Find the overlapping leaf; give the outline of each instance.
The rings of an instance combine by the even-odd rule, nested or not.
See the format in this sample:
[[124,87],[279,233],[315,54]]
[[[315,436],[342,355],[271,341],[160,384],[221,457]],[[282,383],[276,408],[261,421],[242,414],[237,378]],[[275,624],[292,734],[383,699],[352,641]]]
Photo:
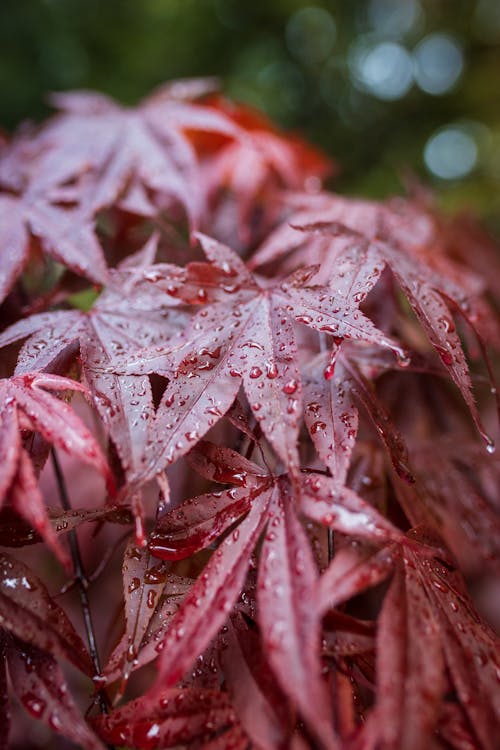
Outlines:
[[500,527],[496,494],[499,478],[498,458],[483,454],[467,435],[462,435],[460,440],[454,438],[431,444],[421,443],[413,452],[418,481],[416,488],[398,487],[397,491],[401,504],[406,508],[415,507],[425,520],[441,534],[465,571],[476,571],[485,565],[494,571],[498,571],[500,546]]
[[39,193],[33,190],[18,196],[10,194],[0,194],[0,302],[4,299],[23,270],[28,260],[30,249],[35,238],[45,253],[72,270],[97,283],[106,282],[108,272],[102,251],[93,229],[93,223],[86,214],[79,210],[63,208],[49,204]]
[[35,574],[23,563],[1,552],[0,559],[0,610],[2,627],[6,629],[19,638],[56,657],[64,657],[85,673],[90,675],[94,672],[89,655],[76,631],[63,610],[50,596],[45,586]]
[[[252,235],[253,212],[257,203],[266,212],[273,206],[273,198],[278,188],[301,189],[310,184],[317,188],[321,181],[333,171],[332,162],[297,137],[285,136],[260,114],[247,107],[234,105],[220,98],[210,100],[216,108],[229,116],[245,133],[246,137],[226,142],[216,149],[211,148],[203,166],[203,178],[209,198],[220,198],[228,189],[237,204],[239,234],[242,242],[248,242]],[[204,151],[208,150],[206,139],[195,139],[195,143]]]
[[19,354],[17,372],[35,369],[49,369],[58,356],[74,342],[79,342],[84,375],[99,413],[113,440],[128,478],[132,481],[143,471],[152,451],[150,426],[154,411],[150,384],[147,376],[130,377],[117,375],[104,370],[116,361],[122,361],[124,355],[130,357],[135,350],[148,346],[153,348],[157,356],[170,347],[185,319],[184,314],[176,308],[178,304],[156,288],[147,272],[156,249],[157,237],[153,236],[142,251],[134,259],[128,258],[121,270],[114,273],[109,287],[100,297],[88,313],[75,310],[63,310],[33,315],[8,328],[0,337],[0,346],[30,336]]
[[86,750],[104,750],[104,746],[94,734],[81,715],[70,693],[65,677],[56,660],[50,655],[36,647],[15,639],[9,643],[7,654],[9,673],[14,691],[23,706],[30,715],[47,725],[52,731],[65,737]]
[[[304,592],[315,588],[316,572],[309,543],[294,510],[293,489],[289,476],[274,477],[232,451],[202,441],[190,454],[190,462],[205,476],[216,481],[234,483],[240,486],[189,500],[163,517],[150,537],[150,550],[163,559],[180,559],[203,549],[242,518],[219,546],[188,594],[167,633],[159,660],[158,687],[175,683],[220,628],[239,595],[252,552],[260,535],[267,525],[260,566],[258,602],[263,641],[271,665],[282,688],[326,746],[335,746],[329,719],[329,711],[320,676],[319,645],[320,608],[306,599]],[[390,539],[403,540],[402,534],[353,492],[325,476],[305,474],[300,486],[301,512],[334,529],[375,542]]]
[[357,436],[359,419],[358,405],[361,405],[372,422],[386,447],[397,474],[410,483],[414,481],[409,465],[408,453],[404,440],[377,396],[371,382],[363,375],[362,368],[366,361],[364,352],[352,346],[344,348],[336,357],[334,374],[329,379],[325,378],[324,373],[328,367],[328,359],[326,355],[320,355],[310,362],[305,370],[304,379],[305,422],[312,440],[320,457],[340,485],[345,483]]
[[87,391],[80,383],[59,376],[35,372],[28,374],[14,376],[0,381],[0,398],[2,404],[0,414],[0,503],[9,494],[13,509],[35,528],[65,565],[70,565],[67,556],[62,548],[50,523],[34,470],[28,453],[22,444],[20,431],[26,429],[38,431],[46,441],[60,448],[67,453],[97,469],[106,478],[110,491],[114,489],[111,473],[97,441],[71,407],[63,401],[50,394],[49,390],[62,391],[68,390]]
[[[126,626],[122,637],[110,656],[102,673],[102,682],[109,683],[121,678],[121,690],[132,672],[155,660],[163,647],[163,641],[170,623],[180,606],[183,599],[193,583],[192,579],[169,573],[163,574],[161,564],[150,562],[151,568],[144,569],[142,579],[133,580],[136,576],[132,577],[124,591],[125,602],[133,597],[133,602],[126,605],[129,615],[126,620]],[[162,592],[160,596],[155,597],[154,607],[147,606],[147,595],[145,611],[134,606],[138,600],[144,599],[144,589],[156,591],[162,586]],[[139,563],[147,553],[144,548],[138,548],[137,561]],[[151,578],[156,579],[156,583],[151,584]],[[141,629],[143,637],[137,637]]]
[[221,647],[221,660],[227,688],[240,720],[246,731],[259,748],[270,750],[284,746],[291,732],[292,716],[289,706],[277,684],[263,653],[256,634],[243,624],[242,618],[234,617],[229,622],[228,630],[224,634]]
[[[95,720],[94,725],[100,736],[107,742],[130,746],[143,750],[151,750],[183,746],[188,748],[211,747],[211,741],[222,742],[225,732],[231,732],[232,727],[238,724],[234,711],[230,704],[226,694],[221,692],[184,689],[171,689],[162,691],[154,697],[146,695],[130,702],[110,713]],[[230,743],[219,747],[232,747]]]
[[190,97],[199,93],[192,87],[170,86],[159,89],[135,108],[126,108],[104,95],[83,91],[53,95],[52,102],[63,112],[44,127],[37,140],[43,151],[37,166],[36,184],[45,188],[63,184],[87,174],[90,179],[82,181],[76,192],[76,197],[89,211],[94,212],[117,201],[125,193],[131,184],[138,183],[154,193],[173,198],[185,208],[193,226],[199,220],[202,206],[202,197],[196,155],[185,130],[192,130],[223,134],[229,137],[236,137],[239,131],[229,118],[211,107],[189,102]]
[[[364,255],[363,268],[367,270],[374,265],[380,273],[385,264],[389,267],[423,327],[430,341],[462,395],[480,432],[488,445],[493,443],[484,430],[472,393],[470,374],[453,317],[454,309],[458,309],[471,325],[476,325],[481,338],[481,320],[485,318],[483,302],[478,298],[485,285],[476,275],[459,266],[438,252],[437,238],[432,219],[428,214],[407,202],[383,204],[354,200],[323,194],[316,197],[304,196],[291,201],[295,211],[289,219],[290,223],[278,228],[254,256],[252,262],[254,267],[292,253],[291,268],[305,263],[319,262],[329,269],[337,260],[346,240],[354,239],[361,243],[361,251]],[[296,230],[302,230],[305,236],[301,238]]]
[[135,539],[131,539],[125,551],[122,569],[125,607],[125,618],[126,622],[125,635],[110,658],[111,671],[114,672],[116,665],[120,664],[124,679],[128,679],[133,663],[137,658],[140,647],[161,597],[167,581],[167,570],[165,564],[152,559],[148,549],[137,547]]
[[303,529],[294,512],[288,498],[282,493],[280,499],[276,498],[269,512],[271,517],[263,545],[259,570],[257,602],[264,646],[271,666],[282,688],[297,707],[309,725],[312,731],[324,746],[332,749],[339,746],[334,735],[331,724],[331,707],[324,682],[321,678],[320,643],[321,624],[315,601],[308,600],[308,593],[316,587],[317,572],[308,540]]
[[[131,514],[126,508],[105,506],[91,509],[80,508],[73,510],[63,510],[57,507],[47,506],[47,517],[56,535],[68,533],[86,522],[94,522],[105,521],[109,523],[128,524],[132,522]],[[21,547],[41,542],[42,538],[33,526],[14,513],[12,508],[4,507],[0,512],[0,544],[5,547]]]
[[301,383],[294,327],[294,320],[314,330],[333,336],[337,344],[344,338],[373,342],[393,350],[402,358],[403,352],[397,343],[377,329],[370,320],[359,311],[354,285],[339,278],[335,294],[327,287],[307,285],[313,271],[309,270],[289,278],[277,286],[261,286],[236,254],[226,247],[204,236],[199,237],[210,264],[192,263],[182,280],[176,272],[170,285],[167,274],[163,282],[170,294],[189,303],[204,301],[209,302],[192,318],[184,332],[184,345],[164,361],[160,356],[155,363],[151,350],[129,363],[127,372],[143,372],[145,368],[172,367],[172,376],[159,405],[156,422],[157,456],[148,471],[153,474],[185,453],[230,407],[242,383],[253,412],[269,441],[282,460],[296,473],[298,464],[297,439],[301,405]]
[[379,623],[377,669],[377,701],[374,715],[365,729],[370,746],[426,748],[439,718],[441,701],[449,679],[454,698],[462,707],[472,727],[479,747],[491,749],[495,746],[494,732],[500,713],[500,704],[495,684],[500,655],[494,636],[474,611],[460,575],[446,562],[421,551],[416,547],[405,556],[404,570],[398,569],[385,600]]

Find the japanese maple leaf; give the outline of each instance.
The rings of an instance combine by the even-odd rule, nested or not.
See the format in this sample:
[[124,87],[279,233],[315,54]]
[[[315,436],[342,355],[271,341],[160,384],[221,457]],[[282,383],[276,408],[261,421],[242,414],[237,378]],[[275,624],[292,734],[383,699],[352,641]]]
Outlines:
[[[163,642],[159,660],[158,686],[173,685],[221,627],[241,590],[251,554],[259,538],[267,526],[262,550],[258,586],[259,623],[267,656],[281,688],[298,708],[313,730],[328,746],[336,744],[331,731],[328,706],[320,677],[319,646],[320,618],[304,593],[315,587],[317,574],[309,543],[296,514],[290,477],[286,475],[276,477],[230,450],[201,441],[189,456],[190,461],[203,476],[218,482],[237,484],[233,488],[191,499],[164,516],[150,536],[149,548],[156,557],[174,560],[189,556],[211,544],[233,525],[233,531],[226,536],[189,592],[174,618]],[[402,539],[402,534],[353,492],[325,476],[312,474],[303,476],[299,511],[318,522],[347,534],[373,540]]]
[[191,95],[189,87],[164,86],[148,97],[135,108],[124,107],[104,95],[89,91],[71,92],[52,95],[52,102],[63,112],[44,127],[38,140],[44,150],[37,164],[37,186],[60,185],[89,172],[91,179],[82,183],[79,199],[91,213],[113,203],[126,192],[130,183],[138,182],[151,191],[174,198],[185,208],[193,226],[200,218],[201,198],[196,154],[185,132],[186,129],[222,133],[230,137],[238,136],[238,129],[229,119],[213,108],[183,100]]
[[43,252],[77,273],[97,283],[104,283],[107,278],[107,269],[103,254],[93,228],[93,222],[87,214],[78,209],[65,209],[59,206],[49,204],[45,197],[40,191],[29,189],[22,194],[0,193],[0,302],[4,299],[23,270],[28,260],[30,249],[35,238],[41,247]]
[[471,439],[469,435],[454,433],[452,438],[422,442],[415,445],[412,451],[412,459],[421,493],[410,487],[398,487],[396,491],[402,505],[414,524],[423,520],[439,532],[459,562],[462,570],[471,573],[487,566],[495,573],[499,568],[500,538],[500,525],[495,488],[499,485],[500,464],[497,458],[485,455]]
[[243,750],[248,746],[248,739],[238,724],[238,720],[226,694],[222,692],[196,689],[167,689],[153,697],[147,694],[116,709],[107,715],[99,717],[93,721],[94,727],[104,741],[145,750],[154,750],[158,748],[212,748]]
[[319,456],[339,483],[345,484],[358,431],[360,404],[371,420],[385,445],[398,475],[411,483],[415,481],[409,466],[408,452],[404,440],[392,421],[387,411],[377,396],[371,382],[361,371],[368,361],[374,366],[372,349],[367,355],[361,346],[352,343],[348,346],[344,346],[336,358],[334,374],[329,380],[324,377],[325,369],[328,365],[328,354],[320,354],[304,369],[303,386],[305,407],[304,416],[306,425]]
[[[105,522],[128,525],[132,523],[132,516],[129,510],[121,506],[112,507],[108,505],[89,509],[80,507],[69,510],[64,510],[60,507],[46,506],[47,516],[57,536],[65,534],[88,522]],[[28,523],[20,517],[9,507],[3,507],[0,511],[0,546],[16,548],[39,543],[42,539],[39,533]]]
[[441,698],[447,688],[454,691],[454,698],[463,708],[480,746],[492,750],[495,746],[494,734],[500,715],[500,705],[496,684],[500,653],[497,639],[475,612],[460,575],[449,563],[418,551],[416,546],[400,564],[385,600],[379,622],[377,668],[378,696],[372,719],[364,729],[371,748],[381,743],[388,747],[423,748],[431,737],[439,716]]
[[367,283],[364,274],[349,255],[344,261],[334,291],[330,287],[307,285],[313,270],[300,272],[275,286],[265,285],[250,273],[241,259],[230,249],[203,235],[198,235],[210,264],[189,264],[182,279],[175,273],[170,284],[167,272],[162,284],[172,297],[193,304],[207,302],[192,318],[183,333],[183,343],[156,362],[150,348],[135,360],[130,359],[126,372],[145,372],[170,370],[171,377],[158,408],[155,423],[156,456],[147,469],[147,476],[152,476],[182,455],[229,409],[242,383],[252,411],[277,454],[293,472],[297,472],[298,458],[296,445],[301,411],[301,380],[293,321],[307,325],[310,329],[333,336],[336,348],[344,337],[372,342],[393,350],[402,358],[404,353],[397,343],[377,329],[371,321],[359,311],[356,297],[358,285]]
[[23,447],[21,436],[22,430],[32,430],[40,433],[46,441],[98,470],[107,479],[109,490],[114,491],[113,480],[108,466],[97,441],[82,421],[68,404],[52,395],[49,390],[64,391],[68,390],[88,392],[84,386],[72,380],[54,375],[33,372],[0,380],[0,503],[8,496],[13,509],[38,531],[65,565],[69,565],[68,559],[49,520],[28,451]]
[[[254,267],[295,251],[292,265],[304,263],[304,257],[321,261],[329,270],[343,249],[346,238],[357,237],[364,247],[367,265],[376,264],[380,272],[385,265],[389,267],[447,370],[462,394],[480,433],[489,447],[493,447],[492,441],[485,432],[473,397],[469,370],[454,320],[454,311],[458,310],[482,339],[481,321],[487,318],[479,296],[484,286],[478,278],[436,251],[437,238],[431,218],[422,211],[402,202],[383,204],[348,199],[325,194],[314,197],[299,198],[296,212],[289,220],[292,224],[280,227],[254,256],[252,262]],[[297,237],[296,230],[304,232],[304,238]]]
[[[220,194],[229,189],[237,202],[239,235],[245,244],[251,238],[252,215],[259,200],[266,211],[271,202],[270,198],[278,188],[302,189],[309,184],[316,186],[334,170],[331,161],[297,137],[282,134],[262,115],[244,106],[231,104],[219,97],[212,101],[218,110],[228,115],[245,133],[247,137],[227,141],[217,149],[210,148],[210,154],[203,166],[203,177],[209,198],[220,198]],[[200,145],[207,150],[207,139],[202,137]]]
[[[192,579],[166,572],[165,564],[151,557],[148,550],[137,546],[135,540],[128,546],[123,565],[123,587],[125,606],[125,626],[123,635],[111,654],[103,670],[100,680],[104,684],[121,680],[119,691],[122,692],[131,673],[156,659],[169,626],[187,592],[193,583]],[[127,552],[132,552],[133,559]]]
[[178,303],[157,289],[148,270],[156,250],[157,238],[154,234],[140,253],[126,259],[118,270],[111,273],[109,286],[99,297],[90,311],[65,310],[36,314],[16,323],[0,335],[0,346],[30,336],[19,354],[16,372],[22,373],[32,369],[50,369],[59,355],[75,342],[79,343],[83,373],[97,409],[115,445],[124,470],[130,481],[138,477],[152,456],[152,443],[150,427],[154,412],[150,383],[147,376],[120,376],[105,371],[105,367],[145,346],[153,347],[157,357],[165,350],[165,339],[170,349],[172,340],[182,326],[185,319],[184,313],[175,309]]
[[350,599],[394,574],[380,614],[377,633],[377,700],[359,738],[361,747],[420,748],[428,746],[439,718],[442,698],[445,692],[453,691],[453,698],[465,713],[481,748],[493,748],[493,727],[498,720],[500,708],[495,682],[499,658],[498,640],[476,613],[466,591],[463,580],[446,550],[429,530],[422,527],[409,531],[408,540],[403,546],[397,543],[368,554],[345,547],[336,555],[318,583],[319,608],[324,611]]
[[7,658],[12,687],[23,707],[33,717],[47,725],[49,729],[64,736],[86,750],[104,750],[104,746],[84,720],[72,697],[64,675],[56,660],[49,654],[36,647],[14,638],[7,641]]
[[228,621],[228,627],[223,637],[223,642],[220,654],[226,687],[239,718],[247,733],[261,750],[273,750],[277,747],[284,747],[290,735],[293,722],[291,708],[276,680],[262,650],[260,640],[255,631],[247,626],[241,616],[236,615]]
[[94,671],[90,657],[87,650],[64,611],[51,596],[42,582],[27,565],[5,553],[0,553],[0,611],[2,627],[17,637],[57,658],[64,657],[85,674],[92,675]]
[[157,656],[156,646],[166,629],[187,590],[192,583],[191,579],[183,579],[168,572],[167,565],[153,557],[149,549],[138,547],[135,538],[130,538],[124,553],[122,569],[123,590],[125,607],[125,633],[111,655],[103,673],[103,680],[113,681],[119,674],[122,678],[122,691],[133,670],[147,663]]

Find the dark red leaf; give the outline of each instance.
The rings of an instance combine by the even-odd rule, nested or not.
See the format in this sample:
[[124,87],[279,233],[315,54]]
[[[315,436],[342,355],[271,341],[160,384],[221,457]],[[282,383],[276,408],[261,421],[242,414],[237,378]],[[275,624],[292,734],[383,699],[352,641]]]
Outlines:
[[284,745],[291,730],[291,717],[289,709],[260,648],[256,635],[236,619],[230,621],[227,632],[224,633],[221,644],[221,660],[225,677],[226,685],[239,718],[249,737],[263,750],[273,750]]
[[7,670],[7,664],[6,660],[7,650],[7,635],[3,632],[0,637],[0,746],[6,748],[8,747],[9,734],[11,721],[11,713],[8,689]]
[[[100,508],[88,509],[80,508],[66,512],[60,508],[46,507],[47,517],[49,522],[57,536],[67,533],[86,522],[97,522],[103,520],[111,523],[126,524],[132,523],[132,516],[128,509],[121,507],[112,508],[108,506]],[[20,547],[37,543],[41,541],[41,536],[30,523],[25,522],[8,507],[4,507],[0,512],[0,545],[7,547]]]
[[190,689],[171,689],[161,691],[153,697],[146,695],[128,703],[107,715],[101,716],[94,720],[94,725],[100,736],[107,742],[131,746],[140,750],[153,750],[157,748],[184,747],[207,747],[207,743],[221,733],[230,729],[236,722],[235,715],[225,693]]
[[398,568],[386,597],[379,619],[377,637],[377,696],[374,719],[369,725],[368,732],[374,735],[371,743],[396,750],[403,747],[409,750],[423,750],[429,746],[438,718],[441,699],[445,689],[443,656],[439,635],[439,625],[418,579],[410,566],[405,566],[405,572]]
[[63,673],[53,657],[36,647],[20,641],[16,639],[9,647],[8,652],[9,673],[15,693],[28,713],[48,726],[54,732],[62,735],[86,750],[104,750],[104,746],[88,726],[77,707],[71,695]]
[[174,685],[183,676],[198,654],[202,653],[224,622],[241,590],[251,554],[266,521],[269,500],[264,493],[260,501],[254,504],[245,520],[219,546],[190,590],[174,618],[163,642],[158,665],[158,675],[155,689],[156,693],[165,687]]
[[22,562],[4,553],[0,553],[0,611],[1,625],[19,638],[57,657],[64,657],[85,673],[91,675],[94,671],[89,655],[80,638],[63,610],[50,596],[42,581]]

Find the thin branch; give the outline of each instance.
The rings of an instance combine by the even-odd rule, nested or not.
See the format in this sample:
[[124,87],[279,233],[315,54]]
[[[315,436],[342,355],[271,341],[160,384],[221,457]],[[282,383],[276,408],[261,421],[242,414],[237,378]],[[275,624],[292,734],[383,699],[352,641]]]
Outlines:
[[[69,544],[81,606],[90,654],[96,675],[101,676],[101,667],[97,647],[88,594],[89,581],[85,573],[76,531],[72,529],[68,534]],[[55,449],[53,447],[51,452],[54,471],[57,482],[62,507],[68,511],[72,509],[64,477]],[[108,713],[108,703],[104,692],[99,690],[98,699],[101,713]]]

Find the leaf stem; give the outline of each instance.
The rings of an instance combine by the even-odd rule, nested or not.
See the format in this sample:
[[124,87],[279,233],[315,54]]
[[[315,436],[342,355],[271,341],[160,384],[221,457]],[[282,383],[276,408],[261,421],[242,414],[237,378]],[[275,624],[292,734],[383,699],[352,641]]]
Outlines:
[[[101,666],[97,646],[88,593],[89,581],[85,573],[76,531],[72,529],[68,534],[69,544],[80,601],[90,654],[95,671],[98,677],[101,673]],[[64,477],[55,449],[52,448],[51,453],[53,466],[59,492],[62,507],[68,511],[72,509]],[[108,703],[105,695],[101,689],[98,693],[99,706],[101,713],[108,713]]]

